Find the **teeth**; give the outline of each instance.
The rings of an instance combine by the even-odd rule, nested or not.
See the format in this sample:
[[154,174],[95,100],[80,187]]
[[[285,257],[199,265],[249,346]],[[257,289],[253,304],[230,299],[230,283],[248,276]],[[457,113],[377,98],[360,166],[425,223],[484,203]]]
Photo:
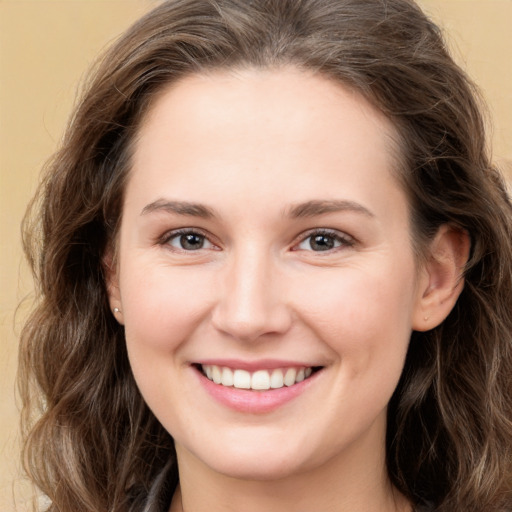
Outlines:
[[212,369],[212,379],[214,383],[219,384],[221,383],[222,379],[222,374],[221,369],[217,366],[213,366]]
[[297,372],[294,368],[288,368],[284,376],[284,384],[287,386],[291,386],[295,383]]
[[233,386],[240,389],[251,389],[251,377],[250,373],[244,370],[239,370],[239,369],[234,371],[233,378]]
[[291,386],[304,380],[312,375],[312,368],[308,367],[267,370],[259,370],[252,373],[245,370],[237,369],[233,370],[227,367],[221,367],[214,365],[203,365],[202,369],[209,380],[227,387],[234,387],[240,389],[248,389],[259,390],[278,389],[287,386]]
[[251,381],[251,388],[257,390],[266,390],[270,389],[270,376],[268,371],[264,370],[260,370],[255,372],[252,376]]
[[228,368],[223,368],[222,371],[222,377],[221,384],[224,386],[233,386],[234,382],[234,378],[232,370]]
[[282,370],[277,369],[273,371],[270,378],[270,387],[274,389],[281,388],[284,386],[284,379]]

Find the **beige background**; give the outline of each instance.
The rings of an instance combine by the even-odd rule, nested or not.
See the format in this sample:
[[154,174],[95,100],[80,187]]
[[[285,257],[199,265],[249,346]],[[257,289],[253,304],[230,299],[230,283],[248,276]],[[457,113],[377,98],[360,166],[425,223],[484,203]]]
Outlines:
[[[149,0],[0,0],[0,398],[0,510],[7,511],[18,510],[27,510],[22,501],[23,485],[13,486],[13,480],[18,480],[17,441],[17,410],[15,402],[14,379],[16,364],[17,336],[26,305],[21,307],[15,317],[16,306],[30,294],[30,279],[22,258],[19,239],[19,225],[26,204],[34,189],[39,170],[58,142],[73,101],[77,84],[97,53],[133,20],[157,2]],[[423,4],[429,13],[447,29],[456,58],[480,85],[489,104],[494,124],[493,143],[496,160],[505,167],[512,162],[512,40],[510,28],[512,20],[512,0],[422,0]]]

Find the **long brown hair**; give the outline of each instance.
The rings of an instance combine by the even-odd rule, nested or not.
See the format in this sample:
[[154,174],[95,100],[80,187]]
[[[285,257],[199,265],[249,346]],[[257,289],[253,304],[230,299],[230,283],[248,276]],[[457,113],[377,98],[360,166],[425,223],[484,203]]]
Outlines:
[[512,210],[499,174],[488,160],[482,117],[474,87],[449,56],[438,29],[411,0],[171,0],[161,4],[130,28],[107,53],[97,67],[68,127],[62,146],[47,166],[45,178],[23,224],[25,249],[38,283],[38,302],[21,336],[19,383],[24,403],[25,467],[34,482],[51,499],[50,511],[140,511],[149,491],[170,460],[170,479],[177,479],[172,439],[146,406],[137,389],[129,367],[122,328],[114,319],[108,307],[102,259],[107,247],[115,246],[116,229],[122,212],[123,189],[130,166],[132,143],[143,115],[161,88],[185,75],[221,68],[294,66],[314,71],[358,91],[393,121],[403,148],[400,176],[410,201],[416,250],[420,253],[441,224],[449,223],[469,232],[473,249],[465,273],[466,286],[448,319],[433,331],[413,333],[404,372],[389,407],[387,441],[388,471],[393,484],[416,505],[429,500],[440,511],[503,512],[512,508]]

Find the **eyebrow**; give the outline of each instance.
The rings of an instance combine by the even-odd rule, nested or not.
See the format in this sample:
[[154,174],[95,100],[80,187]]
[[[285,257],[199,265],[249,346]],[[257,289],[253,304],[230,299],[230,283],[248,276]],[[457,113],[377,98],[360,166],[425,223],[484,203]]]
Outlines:
[[[359,203],[347,200],[311,200],[305,202],[296,204],[291,206],[285,210],[285,216],[293,218],[304,218],[331,213],[346,211],[362,214],[368,217],[374,217],[373,213]],[[217,217],[212,209],[202,204],[191,202],[159,199],[143,207],[141,215],[145,215],[149,213],[161,211],[186,216],[191,216],[208,219]]]
[[198,203],[161,199],[159,199],[145,206],[141,212],[141,215],[160,211],[187,216],[193,216],[208,219],[215,217],[213,210],[206,206]]
[[297,204],[290,207],[286,213],[289,216],[293,218],[302,218],[311,217],[319,215],[344,211],[348,211],[362,214],[368,217],[374,217],[373,213],[359,203],[347,200],[312,200],[306,202]]

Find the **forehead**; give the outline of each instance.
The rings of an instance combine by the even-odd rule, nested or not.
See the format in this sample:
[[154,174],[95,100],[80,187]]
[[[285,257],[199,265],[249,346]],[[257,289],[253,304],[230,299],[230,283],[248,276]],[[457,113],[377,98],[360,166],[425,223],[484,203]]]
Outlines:
[[[180,129],[181,135],[190,135],[189,128],[197,134],[202,126],[206,130],[213,128],[227,128],[235,123],[238,129],[242,128],[241,122],[242,116],[246,127],[261,127],[261,123],[267,123],[267,128],[281,129],[283,137],[275,142],[285,144],[286,133],[297,134],[300,129],[306,138],[314,137],[313,131],[304,130],[315,119],[321,118],[322,134],[339,129],[338,121],[360,125],[365,124],[369,135],[378,135],[389,155],[399,158],[399,135],[392,122],[357,91],[323,75],[291,67],[278,68],[249,68],[225,70],[216,70],[199,74],[188,75],[166,86],[156,94],[140,124],[139,135],[150,132],[153,137],[157,131],[171,128],[172,120]],[[254,129],[250,135],[255,136]]]
[[[157,96],[143,121],[136,141],[131,181],[135,181],[139,190],[156,179],[162,187],[180,194],[204,195],[218,190],[219,182],[248,197],[254,196],[268,184],[267,190],[278,179],[287,184],[286,191],[270,190],[281,199],[301,200],[315,194],[315,187],[320,184],[324,187],[318,193],[328,199],[325,184],[330,181],[334,186],[346,178],[358,186],[382,177],[389,179],[399,167],[398,136],[391,122],[358,93],[322,76],[292,68],[279,69],[249,69],[213,72],[206,74],[188,76],[170,85]],[[207,197],[193,198],[203,201]]]

